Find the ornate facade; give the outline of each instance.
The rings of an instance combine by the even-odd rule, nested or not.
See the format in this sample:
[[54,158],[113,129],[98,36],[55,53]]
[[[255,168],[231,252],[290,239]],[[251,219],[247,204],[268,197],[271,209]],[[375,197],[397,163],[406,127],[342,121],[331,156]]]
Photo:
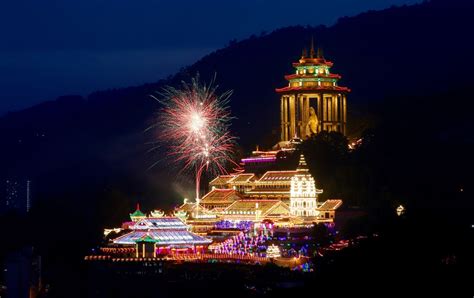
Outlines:
[[309,173],[306,162],[303,155],[301,155],[299,165],[297,169],[297,173],[291,178],[290,199],[290,213],[292,216],[315,217],[319,215],[317,197],[323,191],[316,188],[315,181],[311,174]]
[[188,251],[196,251],[196,249],[201,249],[211,243],[212,241],[189,231],[188,226],[180,219],[176,217],[167,217],[163,216],[158,218],[148,217],[143,218],[133,223],[126,231],[126,233],[111,240],[111,244],[116,245],[135,247],[136,257],[155,257],[159,254],[167,254],[172,250],[178,249]]
[[346,114],[347,110],[346,95],[350,92],[350,88],[338,86],[338,81],[342,76],[330,73],[330,69],[334,64],[330,61],[326,60],[319,49],[316,55],[312,43],[309,57],[304,50],[299,62],[293,63],[293,67],[296,69],[295,74],[286,75],[285,78],[289,82],[287,87],[279,88],[275,91],[281,95],[281,141],[288,141],[295,137],[303,139],[322,130],[327,131],[337,131],[346,134]]
[[[316,188],[315,180],[309,172],[304,156],[301,154],[299,164],[296,170],[288,171],[268,171],[259,177],[253,173],[241,173],[219,176],[210,182],[211,191],[202,198],[199,207],[199,217],[194,214],[196,203],[185,203],[177,209],[182,212],[186,212],[189,217],[186,222],[193,227],[193,231],[203,233],[206,229],[196,229],[205,227],[202,223],[204,216],[207,223],[206,228],[210,227],[212,223],[220,220],[235,221],[245,221],[260,222],[268,219],[278,225],[285,225],[304,224],[308,222],[333,222],[335,210],[342,204],[342,200],[328,200],[324,202],[318,202],[318,196],[323,191]],[[211,214],[216,217],[210,218]]]

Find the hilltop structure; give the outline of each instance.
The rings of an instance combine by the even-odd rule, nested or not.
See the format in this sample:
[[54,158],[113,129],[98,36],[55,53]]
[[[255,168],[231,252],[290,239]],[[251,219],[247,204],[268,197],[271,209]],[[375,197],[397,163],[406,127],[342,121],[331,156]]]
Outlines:
[[349,88],[337,85],[341,75],[330,73],[330,70],[333,65],[331,61],[325,59],[320,49],[315,53],[313,41],[311,47],[309,57],[305,49],[298,62],[292,64],[296,70],[294,74],[286,75],[285,78],[288,82],[288,86],[281,88],[277,88],[276,92],[281,95],[281,141],[289,141],[295,137],[303,139],[313,134],[323,131],[336,131],[346,135],[347,110],[346,97],[350,90]]

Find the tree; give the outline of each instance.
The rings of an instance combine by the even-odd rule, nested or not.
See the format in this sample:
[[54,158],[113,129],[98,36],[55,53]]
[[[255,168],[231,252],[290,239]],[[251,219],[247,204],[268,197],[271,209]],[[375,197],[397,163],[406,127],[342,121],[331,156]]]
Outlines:
[[324,223],[318,223],[313,226],[312,234],[315,240],[316,245],[324,247],[329,245],[333,240],[333,238],[328,229]]
[[324,189],[323,197],[340,197],[344,196],[344,190],[343,186],[346,184],[349,168],[349,158],[348,141],[346,137],[340,133],[336,132],[331,132],[323,131],[302,142],[300,148],[305,157],[311,172],[316,180],[317,186]]

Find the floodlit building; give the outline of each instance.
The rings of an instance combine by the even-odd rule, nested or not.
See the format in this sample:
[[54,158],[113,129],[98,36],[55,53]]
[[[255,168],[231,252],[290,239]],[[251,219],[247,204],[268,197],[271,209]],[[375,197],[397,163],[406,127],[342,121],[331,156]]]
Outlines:
[[178,207],[174,213],[175,216],[179,218],[190,227],[191,231],[199,235],[205,235],[214,228],[216,223],[219,219],[216,211],[211,211],[205,207],[201,204],[197,204],[193,202],[186,201]]
[[228,182],[233,178],[234,178],[234,175],[221,175],[219,176],[218,176],[209,183],[210,188],[213,190],[217,188],[218,189],[228,189],[230,185]]
[[319,215],[318,213],[318,218],[321,220],[334,220],[336,211],[342,204],[342,200],[336,199],[332,199],[330,200],[326,200],[318,209]]
[[162,217],[160,218],[143,218],[135,222],[130,228],[129,232],[116,238],[111,241],[112,244],[130,246],[135,247],[135,251],[138,257],[151,257],[150,254],[154,257],[157,255],[169,254],[176,250],[188,252],[194,252],[199,251],[212,242],[208,239],[190,232],[188,226],[180,219],[176,217]]
[[234,221],[247,221],[260,222],[263,220],[272,220],[277,221],[283,217],[288,216],[289,212],[289,208],[287,204],[284,203],[280,200],[262,200],[246,199],[237,201],[224,210],[220,216],[223,220]]
[[[211,210],[215,209],[216,210],[223,210],[229,206],[236,201],[242,198],[241,194],[236,190],[236,186],[233,184],[228,184],[233,186],[231,188],[217,189],[217,188],[212,190],[208,193],[202,197],[200,205],[207,209]],[[230,182],[232,179],[228,181]]]
[[291,183],[291,179],[296,173],[296,171],[268,171],[260,177],[246,193],[250,198],[269,199],[278,199],[284,201],[285,203],[289,203]]
[[290,198],[290,214],[293,216],[314,217],[319,214],[318,207],[318,200],[317,202],[318,195],[322,193],[322,190],[316,189],[315,180],[309,172],[306,162],[303,155],[301,155],[298,167],[295,174],[291,177]]
[[188,217],[185,222],[192,227],[193,232],[205,234],[217,222],[221,220],[238,222],[242,221],[259,222],[267,220],[287,226],[294,224],[306,224],[310,222],[332,222],[335,217],[335,211],[342,204],[342,200],[328,200],[324,202],[319,202],[318,197],[323,191],[317,188],[315,179],[309,172],[304,156],[302,154],[297,169],[289,171],[268,171],[259,177],[253,173],[238,173],[230,175],[221,175],[212,180],[209,185],[212,190],[201,199],[198,207],[196,203],[186,202],[177,208],[177,212],[185,213]]
[[316,54],[312,42],[309,56],[304,50],[302,55],[298,62],[292,64],[295,69],[295,74],[286,75],[285,78],[288,82],[288,86],[281,88],[277,88],[276,91],[281,97],[281,141],[289,141],[295,137],[304,138],[322,131],[336,131],[346,135],[347,110],[346,97],[350,90],[349,88],[337,85],[342,76],[329,72],[334,63],[325,59],[320,48]]

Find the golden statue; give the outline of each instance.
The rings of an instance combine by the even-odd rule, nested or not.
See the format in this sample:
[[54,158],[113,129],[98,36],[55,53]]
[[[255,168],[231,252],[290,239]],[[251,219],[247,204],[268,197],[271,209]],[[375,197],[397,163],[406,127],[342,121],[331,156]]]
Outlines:
[[313,134],[316,134],[317,132],[318,123],[319,123],[315,110],[313,107],[310,107],[309,113],[309,117],[308,121],[306,125],[306,136],[309,137]]

